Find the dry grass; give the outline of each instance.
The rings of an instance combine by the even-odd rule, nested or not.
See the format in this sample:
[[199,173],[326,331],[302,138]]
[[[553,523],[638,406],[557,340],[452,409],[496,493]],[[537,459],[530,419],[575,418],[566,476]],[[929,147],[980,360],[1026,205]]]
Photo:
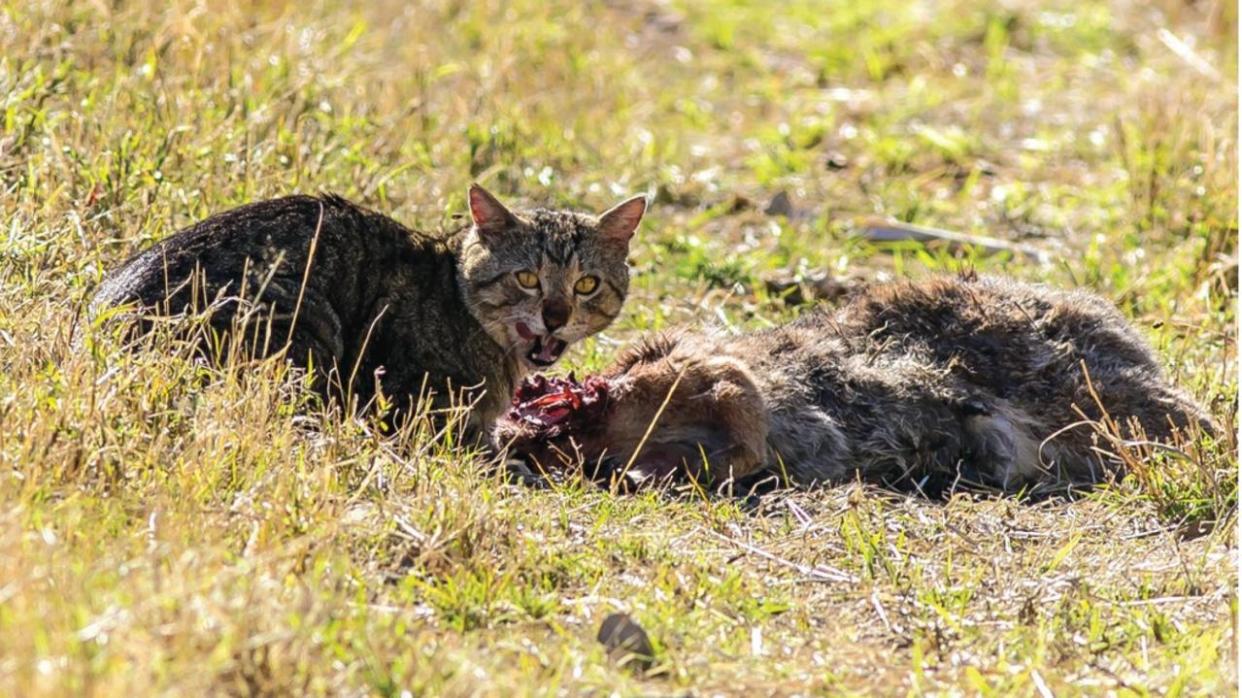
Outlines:
[[[360,10],[329,2],[0,2],[0,595],[0,694],[269,693],[387,694],[714,693],[1226,694],[1237,690],[1236,439],[1183,445],[1180,454],[1125,446],[1133,477],[1076,502],[957,498],[940,504],[853,486],[758,500],[614,496],[573,485],[535,492],[483,476],[474,455],[422,431],[384,440],[368,424],[299,412],[301,386],[274,363],[216,372],[170,350],[127,355],[106,332],[74,327],[83,301],[105,267],[206,213],[286,191],[334,190],[429,229],[461,209],[473,178],[518,199],[596,208],[636,189],[657,197],[637,250],[634,294],[619,325],[570,354],[567,367],[592,370],[637,331],[683,321],[759,327],[795,313],[764,282],[826,269],[847,282],[964,266],[1100,290],[1145,328],[1171,370],[1232,431],[1236,422],[1237,14],[1227,2],[1006,3],[789,2],[781,12],[745,2],[375,2]],[[859,220],[874,215],[1020,242],[1051,253],[1053,263],[858,241]],[[599,621],[616,609],[632,613],[656,643],[656,666],[644,676],[617,667],[594,640]],[[792,200],[788,217],[762,212],[780,190]]]

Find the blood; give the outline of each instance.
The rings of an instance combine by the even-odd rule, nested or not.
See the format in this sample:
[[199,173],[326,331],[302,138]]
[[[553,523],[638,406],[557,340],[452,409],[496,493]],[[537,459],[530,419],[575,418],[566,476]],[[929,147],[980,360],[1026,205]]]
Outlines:
[[524,424],[529,437],[536,439],[551,439],[577,430],[601,417],[607,405],[609,384],[606,379],[592,375],[579,383],[572,374],[566,378],[535,375],[526,378],[516,392],[506,419]]

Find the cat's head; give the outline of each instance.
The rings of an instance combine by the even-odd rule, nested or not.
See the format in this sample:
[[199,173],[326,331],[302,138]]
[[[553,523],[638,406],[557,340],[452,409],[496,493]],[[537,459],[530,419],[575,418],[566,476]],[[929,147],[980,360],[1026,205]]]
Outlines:
[[628,291],[629,269],[626,261],[630,241],[646,209],[645,197],[639,196],[626,200],[598,217],[574,212],[545,210],[511,211],[476,183],[468,192],[473,224],[462,244],[460,284],[467,306],[494,341],[513,352],[526,370],[553,365],[568,346],[607,327],[619,314]]

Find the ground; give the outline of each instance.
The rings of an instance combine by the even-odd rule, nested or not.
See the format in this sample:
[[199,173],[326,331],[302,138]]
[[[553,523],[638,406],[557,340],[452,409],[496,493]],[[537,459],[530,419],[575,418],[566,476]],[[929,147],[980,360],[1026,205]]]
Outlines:
[[[1237,40],[1235,7],[1222,1],[992,3],[985,0],[755,3],[687,0],[581,3],[568,0],[308,2],[0,1],[0,623],[0,695],[250,694],[638,694],[1230,694],[1237,691],[1236,560]],[[170,353],[123,354],[104,332],[77,320],[102,271],[193,220],[243,202],[295,191],[336,191],[426,230],[451,225],[475,179],[511,200],[599,209],[635,191],[654,195],[633,254],[634,290],[617,325],[571,352],[560,368],[592,371],[641,330],[689,322],[755,328],[794,316],[824,271],[835,288],[962,267],[1095,290],[1114,301],[1154,343],[1172,376],[1212,409],[1227,435],[1151,455],[1131,448],[1132,477],[1073,501],[964,496],[933,502],[854,485],[759,498],[618,496],[577,484],[536,491],[486,475],[470,451],[422,432],[385,439],[371,423],[298,413],[303,387],[276,364],[213,371]],[[869,217],[912,223],[1034,247],[1041,256],[864,240]],[[594,637],[602,618],[624,610],[651,635],[656,661],[646,672],[612,661]]]

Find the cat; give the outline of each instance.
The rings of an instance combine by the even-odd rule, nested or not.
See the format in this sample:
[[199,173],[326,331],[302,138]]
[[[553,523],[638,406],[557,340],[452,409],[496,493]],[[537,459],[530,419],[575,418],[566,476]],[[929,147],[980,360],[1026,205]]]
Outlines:
[[622,353],[609,370],[568,391],[540,377],[525,384],[509,415],[496,426],[494,443],[546,470],[581,460],[591,475],[610,476],[623,469],[633,483],[679,476],[720,483],[771,473],[804,485],[861,479],[893,487],[939,491],[960,482],[1011,492],[1023,488],[1096,483],[1118,469],[1097,446],[1092,420],[1108,415],[1119,421],[1124,436],[1168,441],[1176,430],[1215,430],[1212,421],[1195,402],[1165,379],[1151,349],[1110,303],[1093,294],[967,274],[877,285],[854,297],[840,311],[815,310],[784,326],[733,336],[682,330],[649,335]]
[[471,225],[439,237],[414,232],[392,219],[334,195],[294,196],[253,203],[208,218],[139,253],[105,276],[92,301],[92,313],[114,306],[132,306],[138,334],[149,332],[161,317],[210,309],[210,327],[223,335],[243,327],[246,352],[263,357],[282,351],[295,365],[313,370],[316,386],[326,398],[356,395],[361,405],[371,401],[379,387],[393,406],[392,422],[401,422],[420,394],[429,391],[436,410],[462,400],[473,404],[466,426],[477,435],[484,435],[525,373],[554,364],[570,345],[607,327],[619,315],[629,290],[628,246],[648,206],[644,195],[630,198],[599,216],[556,210],[511,211],[476,183],[467,190]]

